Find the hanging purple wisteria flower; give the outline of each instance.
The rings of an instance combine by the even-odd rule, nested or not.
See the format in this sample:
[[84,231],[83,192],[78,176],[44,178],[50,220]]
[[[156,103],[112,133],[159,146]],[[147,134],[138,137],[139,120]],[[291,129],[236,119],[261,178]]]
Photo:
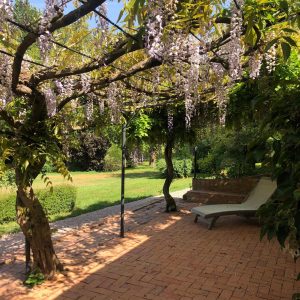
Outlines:
[[0,33],[1,31],[2,33],[4,24],[6,24],[6,20],[7,18],[12,19],[13,17],[13,1],[11,0],[0,0]]
[[3,107],[11,101],[13,96],[11,89],[12,71],[12,58],[8,56],[5,54],[0,53],[0,67],[1,65],[0,72],[0,94],[1,100],[0,107],[2,106]]
[[48,88],[44,91],[46,103],[48,116],[51,117],[55,115],[56,113],[56,97],[54,93],[51,88]]
[[52,41],[51,43],[52,36],[51,32],[49,30],[51,23],[52,20],[59,15],[62,14],[68,0],[46,0],[46,6],[44,12],[44,13],[39,24],[39,34],[38,43],[40,50],[42,59],[46,61],[47,61],[47,56],[49,53],[52,47]]

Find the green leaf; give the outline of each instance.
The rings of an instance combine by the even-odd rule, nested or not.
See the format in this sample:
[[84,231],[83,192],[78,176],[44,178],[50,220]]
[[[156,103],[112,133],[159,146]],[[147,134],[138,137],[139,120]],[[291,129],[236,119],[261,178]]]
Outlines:
[[35,286],[35,285],[39,285],[43,283],[45,280],[45,278],[43,274],[39,272],[35,273],[31,273],[28,277],[24,282],[24,286],[25,285],[31,288]]
[[117,21],[117,23],[120,21],[123,16],[124,12],[124,9],[122,9],[119,14]]
[[288,236],[289,232],[288,228],[284,226],[279,226],[277,232],[277,239],[282,248],[286,247],[285,246],[285,242]]
[[286,61],[287,61],[290,56],[291,52],[291,48],[290,44],[283,42],[281,42],[281,46],[285,62]]
[[280,4],[280,7],[284,12],[288,14],[289,9],[288,2],[285,0],[281,1],[280,0],[279,6]]
[[59,130],[58,126],[55,126],[54,130],[54,134],[57,135],[59,131]]
[[29,161],[27,159],[24,163],[23,168],[24,166],[24,170],[26,170],[27,169],[29,165]]
[[292,37],[287,36],[283,36],[284,39],[292,46],[297,47],[297,43],[295,42],[296,41],[291,38]]
[[282,30],[289,33],[299,33],[295,30],[290,28],[283,28]]

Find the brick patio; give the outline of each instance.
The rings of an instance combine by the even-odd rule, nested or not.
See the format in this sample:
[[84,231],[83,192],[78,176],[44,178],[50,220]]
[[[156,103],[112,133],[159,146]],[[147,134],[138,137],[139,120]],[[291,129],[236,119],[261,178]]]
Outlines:
[[300,283],[293,280],[300,269],[289,255],[281,251],[276,241],[259,241],[259,227],[255,222],[236,217],[222,217],[212,231],[208,231],[204,224],[193,224],[193,217],[188,211],[194,204],[179,202],[181,212],[167,215],[163,211],[164,203],[160,202],[134,212],[127,212],[127,233],[125,239],[118,239],[118,217],[108,217],[100,222],[82,226],[79,231],[71,230],[61,234],[56,234],[54,238],[58,255],[67,268],[66,274],[58,276],[55,281],[47,282],[30,290],[22,286],[24,264],[21,247],[14,253],[5,253],[7,263],[0,266],[0,299],[14,300],[19,299],[70,299],[160,299],[164,300],[217,299],[291,299],[293,293],[300,292]]

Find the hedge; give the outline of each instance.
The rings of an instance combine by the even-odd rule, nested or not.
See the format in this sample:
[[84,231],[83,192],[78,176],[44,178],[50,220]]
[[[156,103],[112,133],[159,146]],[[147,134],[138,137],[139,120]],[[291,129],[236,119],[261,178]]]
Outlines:
[[[37,191],[37,195],[47,215],[52,215],[60,213],[69,212],[73,210],[75,204],[76,198],[76,187],[69,185],[62,185],[54,187],[52,194],[49,190],[41,190]],[[15,204],[16,198],[15,194],[9,194],[0,199],[0,223],[4,223],[16,220]]]
[[6,223],[4,222],[14,221],[16,217],[15,205],[16,199],[16,195],[14,194],[9,194],[0,199],[0,223]]
[[74,186],[68,185],[62,185],[53,188],[53,192],[52,193],[48,190],[42,190],[37,193],[37,195],[42,204],[45,211],[48,215],[58,214],[59,213],[72,211],[74,207],[76,199],[76,189]]
[[[181,178],[190,176],[190,175],[192,171],[192,160],[190,159],[173,159],[174,177]],[[164,177],[166,176],[166,164],[164,159],[159,159],[156,165],[156,166],[160,172],[161,172]]]

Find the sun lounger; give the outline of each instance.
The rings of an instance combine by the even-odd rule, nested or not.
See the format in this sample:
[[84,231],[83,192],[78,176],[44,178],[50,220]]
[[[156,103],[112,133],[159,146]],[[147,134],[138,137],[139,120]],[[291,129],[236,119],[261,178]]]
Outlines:
[[254,188],[248,196],[246,201],[240,204],[224,204],[208,205],[204,205],[192,208],[191,212],[196,215],[195,220],[195,224],[200,216],[202,219],[208,219],[208,229],[212,229],[216,221],[220,216],[231,215],[241,215],[247,217],[254,216],[260,206],[266,202],[274,192],[276,189],[276,182],[266,177],[262,177]]

